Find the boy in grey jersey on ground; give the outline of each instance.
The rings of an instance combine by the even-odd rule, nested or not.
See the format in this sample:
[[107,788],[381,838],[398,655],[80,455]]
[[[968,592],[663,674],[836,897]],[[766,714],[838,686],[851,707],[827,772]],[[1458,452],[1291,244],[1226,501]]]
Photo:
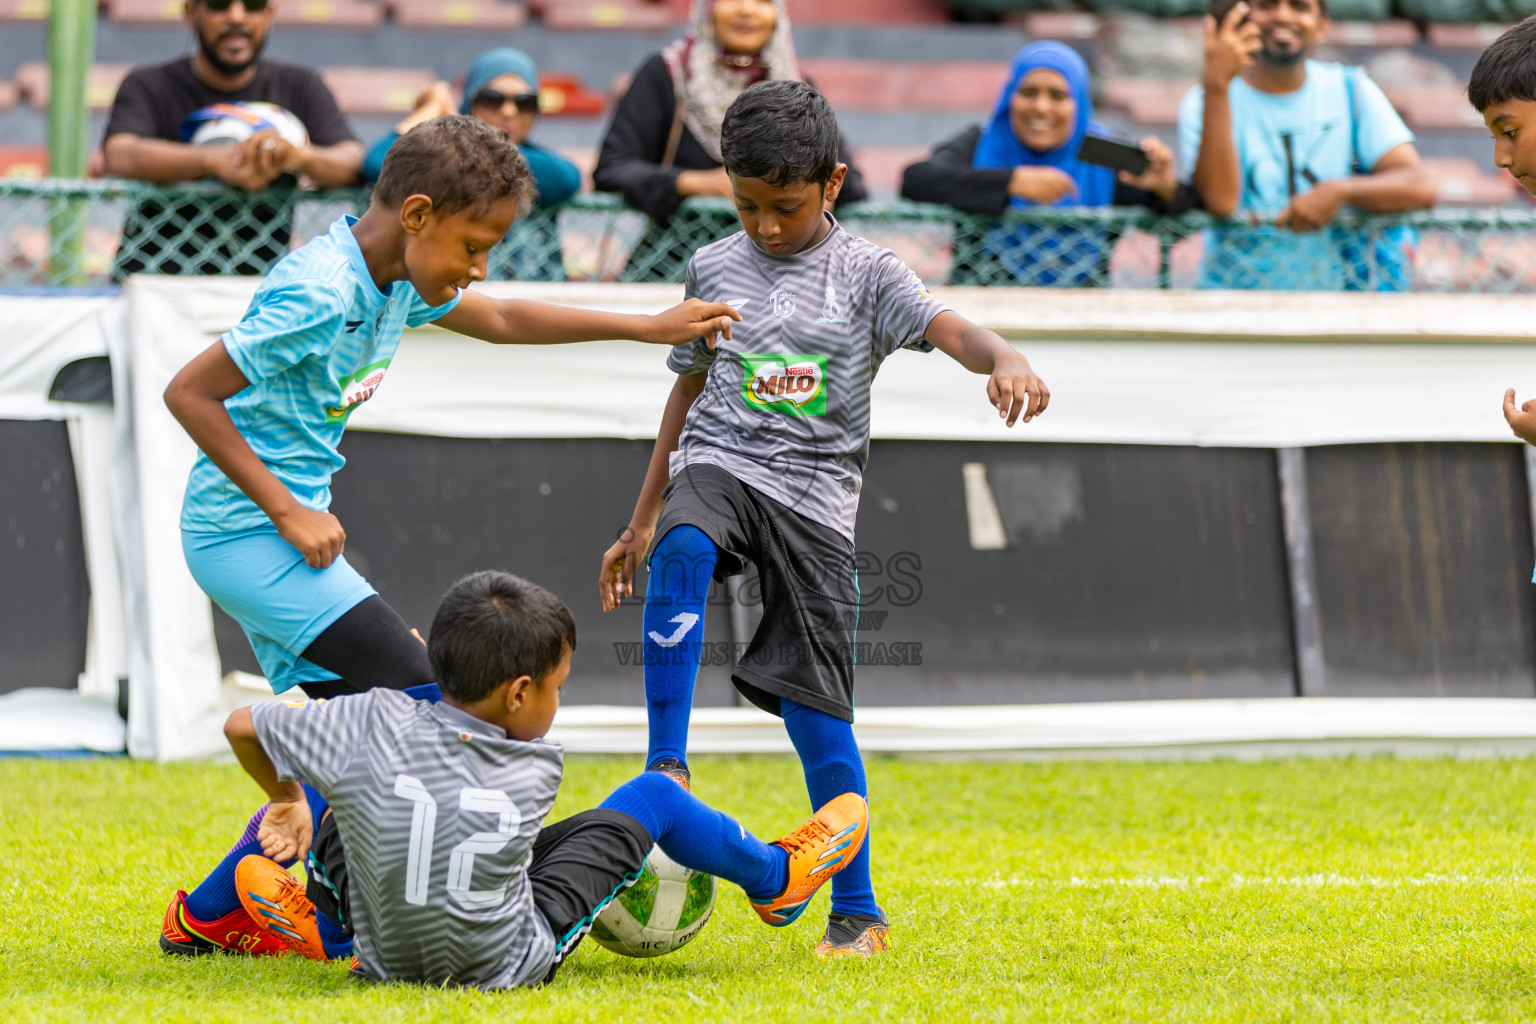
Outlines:
[[[868,821],[862,797],[843,793],[790,835],[766,845],[662,775],[647,774],[620,787],[600,806],[542,829],[562,777],[562,748],[543,739],[553,720],[577,636],[566,606],[547,590],[502,572],[481,572],[459,581],[446,595],[433,621],[427,651],[443,695],[440,703],[385,689],[323,700],[263,704],[234,712],[224,730],[238,759],[272,800],[257,834],[264,852],[241,860],[235,878],[242,904],[261,929],[283,947],[319,960],[326,958],[315,906],[353,934],[357,973],[373,981],[396,980],[496,989],[547,983],[607,903],[637,878],[653,842],[680,864],[738,883],[767,924],[792,922],[822,883],[854,859]],[[310,879],[307,889],[278,864],[307,854]]]
[[[728,109],[722,129],[722,150],[743,232],[698,250],[688,266],[686,295],[731,303],[743,319],[717,350],[700,339],[674,348],[667,365],[678,374],[632,520],[603,557],[599,584],[605,611],[632,593],[633,570],[649,550],[650,570],[642,629],[650,736],[647,767],[688,784],[686,740],[709,581],[741,573],[751,560],[762,582],[763,621],[733,671],[733,683],[752,703],[781,718],[801,759],[813,807],[842,792],[866,793],[863,764],[851,731],[858,594],[853,530],[869,443],[870,387],[882,360],[899,348],[941,349],[971,372],[988,374],[987,398],[1009,426],[1044,412],[1050,395],[1025,358],[995,333],[967,321],[935,298],[893,252],[845,232],[827,210],[836,198],[847,167],[837,162],[837,122],[825,99],[804,82],[776,81],[748,87]],[[889,923],[871,888],[868,845],[833,883],[831,915],[817,954],[869,956],[889,946]]]

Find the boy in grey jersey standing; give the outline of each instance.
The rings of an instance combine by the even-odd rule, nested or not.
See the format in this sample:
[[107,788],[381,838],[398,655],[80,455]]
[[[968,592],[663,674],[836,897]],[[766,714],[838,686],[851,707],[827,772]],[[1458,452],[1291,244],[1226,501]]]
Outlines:
[[[374,981],[395,980],[496,989],[545,983],[589,929],[598,911],[637,877],[653,842],[680,864],[741,884],[761,918],[773,925],[791,922],[823,882],[854,859],[868,822],[862,797],[849,792],[830,802],[796,831],[768,845],[660,774],[647,774],[620,787],[600,806],[541,829],[562,778],[562,748],[543,739],[553,720],[576,640],[574,621],[565,605],[546,590],[503,572],[481,572],[461,580],[446,594],[432,625],[427,651],[443,695],[438,704],[385,688],[326,700],[261,704],[232,714],[225,731],[240,762],[272,800],[258,832],[265,856],[249,855],[237,866],[236,883],[244,909],[274,942],[315,959],[325,959],[315,906],[353,933],[357,972]],[[311,849],[307,889],[279,865]]]
[[[934,298],[894,253],[845,232],[829,212],[847,168],[837,162],[837,124],[827,101],[802,82],[776,81],[748,87],[728,109],[722,129],[722,150],[743,232],[702,248],[689,263],[686,295],[730,302],[743,318],[728,342],[713,350],[702,338],[674,348],[667,365],[679,375],[666,407],[647,475],[629,526],[604,555],[599,584],[605,611],[631,593],[634,568],[649,551],[650,570],[644,615],[645,679],[650,731],[647,767],[688,784],[686,741],[709,579],[723,580],[755,562],[762,584],[764,619],[733,671],[733,683],[752,703],[782,718],[803,765],[813,806],[843,791],[866,795],[864,769],[852,734],[854,646],[859,596],[854,561],[854,526],[869,443],[870,387],[882,360],[899,348],[941,349],[972,372],[988,374],[987,398],[1009,426],[1044,412],[1050,395],[1025,358],[995,333],[972,324]],[[831,916],[817,954],[869,956],[889,946],[889,921],[874,899],[867,846],[833,882]]]

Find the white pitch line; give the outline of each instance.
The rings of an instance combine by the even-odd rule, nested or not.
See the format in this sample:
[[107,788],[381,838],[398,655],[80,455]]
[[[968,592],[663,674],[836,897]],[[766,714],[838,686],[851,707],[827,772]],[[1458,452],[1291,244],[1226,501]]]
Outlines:
[[1385,889],[1452,887],[1513,888],[1536,888],[1536,875],[1517,874],[1488,876],[1455,874],[1400,877],[1382,876],[1351,876],[1335,874],[1314,874],[1295,876],[1145,876],[1090,878],[1072,876],[1065,878],[1021,877],[942,881],[943,886],[1000,889],[1117,889],[1274,888],[1316,889],[1340,888]]

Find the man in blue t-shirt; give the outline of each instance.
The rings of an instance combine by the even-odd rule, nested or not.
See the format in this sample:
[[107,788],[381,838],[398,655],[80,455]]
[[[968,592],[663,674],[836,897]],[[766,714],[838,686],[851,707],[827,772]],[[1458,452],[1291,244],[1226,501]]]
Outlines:
[[1365,212],[1394,213],[1433,205],[1435,188],[1422,166],[1410,132],[1377,85],[1359,68],[1308,59],[1327,29],[1326,0],[1252,0],[1228,6],[1229,0],[1216,0],[1206,22],[1203,83],[1185,96],[1178,117],[1180,160],[1207,209],[1220,216],[1237,216],[1255,226],[1208,231],[1200,281],[1202,287],[1302,290],[1400,290],[1408,287],[1412,234],[1404,229],[1344,230],[1333,223],[1345,204]]

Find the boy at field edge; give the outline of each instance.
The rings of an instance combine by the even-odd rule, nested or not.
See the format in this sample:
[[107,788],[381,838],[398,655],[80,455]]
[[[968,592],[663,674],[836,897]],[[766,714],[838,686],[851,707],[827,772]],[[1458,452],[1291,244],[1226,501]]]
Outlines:
[[[497,301],[465,289],[485,276],[486,256],[533,197],[532,175],[505,132],[477,119],[457,115],[437,118],[413,129],[390,150],[369,208],[361,218],[346,217],[274,266],[238,324],[181,370],[166,389],[165,402],[201,450],[189,477],[180,523],[187,566],[201,588],[243,628],[275,693],[298,687],[314,698],[379,688],[400,689],[433,682],[425,650],[405,624],[343,556],[345,531],[329,510],[331,476],[344,462],[337,449],[349,415],[378,389],[406,327],[432,323],[491,343],[530,344],[626,339],[671,344],[728,330],[733,310],[690,300],[654,317],[608,314],[524,301]],[[168,910],[161,943],[166,952],[202,952],[198,935],[250,942],[233,886],[234,865],[252,848],[255,820],[222,865],[188,896],[178,893]]]
[[[698,250],[688,266],[686,295],[728,302],[743,312],[730,341],[713,350],[701,340],[674,348],[667,365],[679,375],[666,406],[649,469],[629,526],[604,555],[599,585],[605,611],[630,594],[636,562],[651,551],[642,629],[649,730],[648,767],[687,783],[686,740],[710,577],[721,581],[755,562],[762,582],[763,621],[733,672],[733,683],[752,703],[782,718],[802,763],[813,807],[846,790],[867,796],[863,764],[852,733],[855,624],[859,602],[854,555],[854,525],[869,439],[870,386],[881,361],[898,348],[941,349],[972,372],[988,374],[987,397],[1010,426],[1044,412],[1049,392],[1021,355],[995,333],[970,323],[934,297],[895,254],[846,232],[827,211],[835,199],[847,168],[837,162],[838,127],[829,104],[802,82],[778,81],[751,86],[729,107],[722,129],[722,151],[743,232]],[[867,842],[856,861],[834,880],[830,919],[817,954],[871,956],[889,945],[889,921],[874,898]]]
[[[1510,173],[1529,194],[1536,197],[1536,16],[1529,17],[1506,31],[1478,57],[1466,88],[1471,102],[1483,117],[1494,141],[1494,164]],[[1515,436],[1536,446],[1536,399],[1517,406],[1515,388],[1507,389],[1503,401],[1504,415]]]
[[345,923],[355,938],[355,972],[369,979],[497,989],[548,983],[609,901],[637,878],[654,842],[678,863],[738,883],[764,921],[797,914],[824,880],[850,862],[862,841],[868,817],[862,797],[851,793],[836,797],[793,833],[767,845],[660,774],[647,773],[620,786],[601,805],[541,829],[562,780],[562,749],[543,739],[557,710],[577,635],[567,606],[547,590],[504,572],[485,571],[463,578],[446,593],[431,626],[428,654],[441,687],[441,703],[385,689],[311,702],[266,703],[234,712],[224,730],[241,764],[271,799],[259,833],[264,852],[280,860],[309,855],[307,888],[266,855],[246,856],[236,870],[239,898],[262,931],[291,951],[326,960],[316,914]]

